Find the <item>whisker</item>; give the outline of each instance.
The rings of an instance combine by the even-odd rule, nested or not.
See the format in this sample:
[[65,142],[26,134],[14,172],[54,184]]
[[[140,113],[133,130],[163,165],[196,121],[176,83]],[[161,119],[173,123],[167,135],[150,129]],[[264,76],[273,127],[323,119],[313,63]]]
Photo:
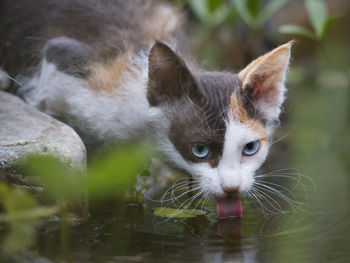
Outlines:
[[251,196],[256,200],[262,209],[261,211],[259,208],[258,208],[261,212],[262,211],[263,214],[266,214],[265,211],[268,211],[270,214],[273,213],[271,210],[266,207],[258,197],[257,194],[259,194],[259,196],[261,195],[255,191],[257,190],[253,188],[250,191]]
[[285,135],[279,138],[274,141],[273,140],[270,144],[270,146],[276,143],[281,141],[289,136],[292,132],[291,130],[290,132],[289,132]]
[[269,192],[280,197],[284,200],[287,201],[287,200],[293,203],[300,204],[302,204],[302,202],[299,202],[290,198],[286,195],[282,194],[281,192],[274,188],[266,185],[260,184],[262,185],[255,185],[256,188],[259,189]]
[[[275,199],[264,192],[258,189],[255,189],[257,193],[259,193],[261,197],[265,199],[276,212],[274,213],[278,212],[281,213],[285,213],[285,212],[282,207]],[[275,206],[269,201],[269,200],[270,200],[275,204],[277,205]]]
[[[289,188],[282,185],[266,181],[261,180],[257,180],[253,183],[259,185],[271,185],[276,186],[282,189],[284,190],[282,191],[286,191],[289,194],[293,195],[294,198],[294,196],[291,189],[289,189]],[[280,192],[282,192],[281,190]]]

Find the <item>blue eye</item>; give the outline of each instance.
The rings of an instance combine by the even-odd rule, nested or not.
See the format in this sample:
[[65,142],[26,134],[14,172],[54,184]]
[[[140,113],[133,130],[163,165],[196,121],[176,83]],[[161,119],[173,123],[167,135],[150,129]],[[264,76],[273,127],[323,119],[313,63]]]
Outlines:
[[210,147],[208,145],[201,143],[194,143],[192,146],[192,152],[195,157],[201,158],[205,158],[209,156],[211,152]]
[[244,149],[243,150],[243,154],[247,156],[251,156],[258,152],[258,151],[260,148],[260,141],[258,140],[251,142],[245,145]]

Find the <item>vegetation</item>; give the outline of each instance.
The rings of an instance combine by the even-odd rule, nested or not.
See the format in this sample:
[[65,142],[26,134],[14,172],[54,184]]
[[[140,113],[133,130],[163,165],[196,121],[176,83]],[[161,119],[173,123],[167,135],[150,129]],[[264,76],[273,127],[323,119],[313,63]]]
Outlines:
[[11,187],[2,182],[0,185],[0,199],[5,212],[0,215],[0,223],[8,223],[10,231],[5,239],[2,243],[2,250],[6,253],[14,253],[26,247],[32,243],[35,229],[39,224],[41,218],[48,217],[59,214],[63,217],[72,217],[80,215],[70,215],[69,208],[75,205],[83,206],[86,197],[85,193],[88,192],[90,200],[98,200],[120,195],[133,183],[137,175],[143,168],[149,156],[149,152],[148,148],[137,145],[129,145],[102,154],[97,158],[89,163],[86,171],[84,170],[68,167],[58,159],[52,156],[48,156],[38,155],[28,156],[18,168],[24,175],[34,177],[42,185],[45,190],[45,205],[40,204],[32,195],[16,187]]

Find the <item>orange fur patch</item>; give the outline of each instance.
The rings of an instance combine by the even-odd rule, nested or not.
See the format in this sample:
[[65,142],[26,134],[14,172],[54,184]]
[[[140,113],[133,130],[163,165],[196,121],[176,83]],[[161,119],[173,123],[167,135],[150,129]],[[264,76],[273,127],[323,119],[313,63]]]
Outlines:
[[229,113],[230,116],[237,121],[241,122],[242,123],[246,123],[249,119],[249,117],[246,111],[241,103],[235,94],[232,94],[230,98]]
[[[105,64],[96,64],[91,67],[91,73],[87,81],[87,87],[92,90],[110,92],[117,89],[121,84],[126,73],[130,77],[135,77],[140,78],[140,73],[136,67],[131,63],[130,58],[135,52],[133,43],[130,44],[126,35],[124,45],[130,49],[126,53],[119,55],[113,62]],[[157,40],[161,41],[170,45],[173,41],[174,33],[180,25],[182,20],[182,13],[166,4],[162,4],[154,8],[150,8],[145,15],[151,18],[144,21],[143,26],[144,34],[140,40],[141,44],[151,47],[155,42]]]
[[95,91],[100,91],[111,92],[117,89],[121,84],[122,79],[125,74],[133,74],[132,66],[130,62],[128,54],[124,54],[117,57],[112,63],[104,64],[98,64],[94,65],[91,69],[91,73],[87,81],[87,87]]
[[264,127],[260,121],[250,118],[248,114],[244,108],[242,104],[235,94],[232,94],[230,98],[229,111],[229,116],[231,116],[234,120],[238,121],[243,124],[247,125],[250,128],[260,136],[262,140],[266,140],[266,135],[267,137],[266,131]]

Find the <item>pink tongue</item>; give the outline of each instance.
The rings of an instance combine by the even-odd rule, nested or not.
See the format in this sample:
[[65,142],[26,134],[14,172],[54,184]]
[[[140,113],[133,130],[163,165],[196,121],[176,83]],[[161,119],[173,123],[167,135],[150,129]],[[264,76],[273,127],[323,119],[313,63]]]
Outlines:
[[217,215],[219,218],[234,217],[240,217],[242,214],[242,206],[241,201],[239,196],[228,196],[224,198],[217,198],[216,201]]

